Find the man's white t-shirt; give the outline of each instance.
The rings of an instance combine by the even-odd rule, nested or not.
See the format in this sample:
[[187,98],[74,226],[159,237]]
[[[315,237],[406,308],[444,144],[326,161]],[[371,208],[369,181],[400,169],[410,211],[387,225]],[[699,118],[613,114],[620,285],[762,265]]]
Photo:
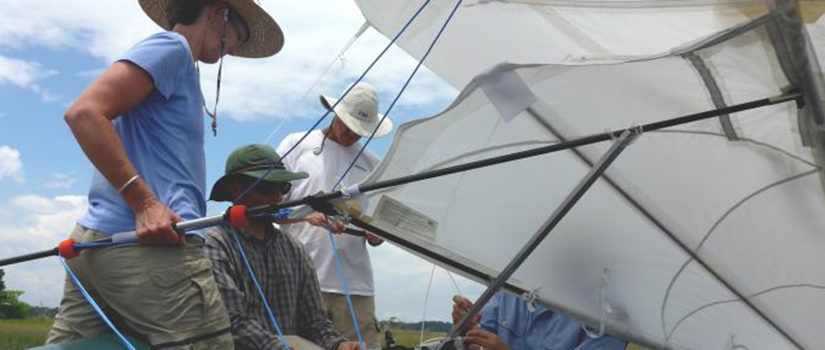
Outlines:
[[[319,129],[310,133],[305,140],[283,159],[284,166],[291,171],[304,171],[310,174],[309,178],[293,182],[292,190],[285,200],[299,199],[322,191],[329,193],[341,175],[352,161],[362,146],[359,141],[347,148],[327,138],[321,153],[316,155],[313,151],[320,146],[324,135]],[[281,226],[282,231],[288,233],[302,243],[314,262],[322,291],[343,294],[343,289],[337,273],[331,243],[326,229],[302,223]],[[350,293],[356,295],[374,295],[373,277],[365,238],[345,234],[333,235],[340,254]],[[378,157],[366,149],[342,183],[345,187],[362,181],[379,163]],[[305,133],[294,133],[287,136],[277,148],[278,154],[283,156]]]

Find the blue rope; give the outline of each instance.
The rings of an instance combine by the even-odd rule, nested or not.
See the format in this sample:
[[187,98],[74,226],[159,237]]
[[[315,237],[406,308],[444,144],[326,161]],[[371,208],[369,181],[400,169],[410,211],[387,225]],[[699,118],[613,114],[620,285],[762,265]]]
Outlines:
[[94,300],[88,293],[74,273],[66,263],[64,258],[60,257],[59,260],[65,269],[75,285],[79,290],[88,303],[98,314],[105,323],[115,334],[126,348],[130,350],[137,350],[116,327],[111,322]]
[[[281,163],[285,157],[291,153],[296,147],[306,139],[311,132],[315,130],[318,126],[344,98],[356,84],[360,82],[373,67],[377,62],[406,30],[413,21],[432,0],[425,0],[424,2],[388,44],[366,69],[344,93],[312,126],[286,153],[282,155],[277,163]],[[232,203],[239,203],[248,193],[253,188],[264,178],[270,174],[276,168],[274,163],[266,172],[244,190]]]
[[73,248],[78,249],[92,248],[110,246],[114,246],[124,244],[133,244],[138,242],[136,241],[125,241],[123,242],[96,242],[78,243],[73,245]]
[[[367,146],[374,137],[381,124],[385,120],[400,97],[404,92],[413,78],[440,38],[446,27],[463,1],[459,0],[454,7],[425,53],[392,102],[377,125],[347,168],[341,175],[332,190],[333,191],[340,186],[344,179],[354,166],[359,158],[363,153]],[[362,347],[366,349],[360,331],[360,326],[357,319],[352,302],[347,279],[343,271],[343,265],[331,229],[328,229],[330,241],[333,248],[333,253],[336,263],[336,271],[341,282],[349,308],[358,340]]]
[[356,335],[358,341],[361,346],[361,349],[367,349],[364,343],[360,330],[360,328],[351,299],[351,294],[348,287],[348,282],[343,270],[343,266],[331,228],[327,227],[329,237],[333,250],[333,254],[336,264],[336,272],[341,282],[342,286],[353,322]]
[[289,350],[290,348],[281,330],[278,325],[278,323],[261,287],[254,273],[244,250],[238,237],[239,235],[235,228],[231,228],[232,235],[241,254],[246,268],[249,275],[257,289],[260,297],[267,313],[277,333],[278,338],[286,349]]
[[[281,156],[279,160],[274,164],[261,176],[246,188],[232,203],[238,203],[259,183],[274,170],[277,164],[282,162],[284,158],[288,155],[314,131],[320,124],[348,94],[366,75],[373,67],[377,62],[406,30],[413,21],[431,1],[425,0],[424,2],[381,52],[370,64],[362,74],[355,80],[332,106],[328,109],[325,112],[299,140]],[[351,300],[346,279],[342,274],[342,266],[332,234],[332,230],[329,230],[330,237],[333,245],[337,267],[337,271],[345,289],[346,297],[354,323],[358,340],[364,350],[366,348],[361,337],[360,330]],[[288,346],[284,339],[260,286],[252,271],[251,266],[237,236],[237,232],[233,229],[235,239],[249,273],[258,290],[265,307],[278,333],[279,337],[284,345]]]
[[251,216],[249,218],[264,218],[268,220],[279,220],[286,219],[293,213],[294,209],[290,208],[283,208],[274,214],[270,213],[265,213],[257,215]]
[[354,166],[368,145],[374,137],[381,124],[387,117],[400,97],[404,92],[415,75],[432,50],[463,1],[464,0],[459,0],[454,7],[446,20],[433,40],[417,65],[404,84],[401,90],[397,94],[377,125],[347,168],[342,174],[333,188],[333,191],[340,186],[346,176]]
[[[424,2],[388,44],[366,69],[356,80],[340,97],[312,126],[288,151],[281,155],[279,160],[274,164],[261,176],[246,188],[232,203],[238,203],[259,183],[274,170],[277,164],[282,162],[284,158],[288,155],[314,131],[320,124],[334,109],[354,87],[354,86],[361,81],[377,62],[406,30],[413,21],[430,2],[430,0],[425,0]],[[289,348],[279,328],[262,290],[255,277],[250,264],[243,250],[237,237],[237,232],[233,229],[235,239],[245,264],[250,275],[258,290],[263,303],[276,330],[282,343]],[[366,348],[361,337],[357,321],[355,321],[355,327],[359,342],[362,346],[362,350]],[[353,308],[348,291],[347,292],[347,299],[353,319],[356,320]],[[339,278],[340,276],[340,257],[336,255],[336,261],[339,266]],[[347,285],[345,279],[343,284]]]

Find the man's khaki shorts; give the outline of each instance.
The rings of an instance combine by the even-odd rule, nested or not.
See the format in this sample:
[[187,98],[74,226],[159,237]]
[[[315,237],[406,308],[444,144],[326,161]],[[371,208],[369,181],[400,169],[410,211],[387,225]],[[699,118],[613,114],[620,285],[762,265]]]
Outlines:
[[[361,335],[368,348],[377,348],[381,346],[379,325],[375,316],[374,296],[350,295],[360,328]],[[321,292],[327,313],[334,326],[343,336],[352,341],[357,341],[355,329],[349,307],[344,294]]]
[[[118,320],[128,328],[127,332],[150,343],[153,348],[174,349],[233,349],[229,318],[226,313],[211,270],[211,263],[202,251],[203,240],[199,237],[189,236],[185,247],[126,245],[83,250],[79,257],[66,261],[93,299],[107,312],[107,316]],[[72,281],[67,276],[59,312],[47,338],[47,343],[61,343],[109,332],[108,328],[86,301]],[[71,236],[76,242],[87,242],[111,236],[77,225]]]

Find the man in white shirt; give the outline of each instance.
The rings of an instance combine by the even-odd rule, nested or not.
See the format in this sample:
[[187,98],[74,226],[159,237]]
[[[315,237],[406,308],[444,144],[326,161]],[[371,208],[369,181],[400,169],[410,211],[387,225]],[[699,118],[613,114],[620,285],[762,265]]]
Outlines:
[[[374,137],[386,136],[392,129],[392,122],[387,118],[380,122],[382,117],[378,112],[378,102],[376,90],[370,84],[358,83],[334,109],[335,117],[329,127],[311,132],[283,161],[288,170],[309,172],[310,178],[295,184],[287,199],[298,199],[320,192],[330,192],[340,177],[363,146],[357,141],[363,136],[368,136],[378,127]],[[362,237],[341,234],[333,236],[339,251],[361,334],[368,346],[380,346],[378,324],[375,316],[373,277],[366,242],[375,247],[383,243],[381,238],[371,234]],[[311,257],[315,265],[328,315],[342,336],[356,340],[355,330],[345,297],[342,285],[336,271],[336,265],[331,242],[325,229],[305,223],[282,225],[282,230],[301,242]],[[341,183],[345,187],[362,181],[379,164],[379,158],[366,149]],[[304,133],[294,133],[287,136],[276,149],[279,154],[284,154],[298,142]],[[322,95],[320,99],[323,106],[329,110],[335,104],[335,100]]]

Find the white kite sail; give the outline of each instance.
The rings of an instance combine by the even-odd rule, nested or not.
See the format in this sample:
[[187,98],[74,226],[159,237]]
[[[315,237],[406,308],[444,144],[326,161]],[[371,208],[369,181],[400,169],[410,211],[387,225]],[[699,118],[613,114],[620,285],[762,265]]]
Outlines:
[[[503,62],[522,64],[577,62],[589,59],[604,59],[608,56],[643,55],[658,54],[691,41],[696,40],[748,20],[750,16],[767,11],[759,2],[751,0],[583,0],[568,1],[546,0],[466,0],[450,24],[447,33],[439,42],[437,48],[426,61],[425,65],[455,87],[461,89],[476,75],[496,64]],[[398,40],[398,45],[419,60],[454,5],[456,1],[431,1]],[[355,0],[368,22],[380,32],[390,37],[397,33],[424,1]]]
[[[483,1],[462,6],[426,65],[453,85],[466,85],[454,103],[440,115],[402,124],[384,161],[366,182],[371,183],[596,134],[802,90],[805,108],[791,101],[639,135],[507,282],[509,290],[530,292],[541,302],[612,334],[653,347],[684,349],[752,349],[822,348],[825,343],[825,272],[825,192],[822,185],[822,123],[821,75],[803,29],[786,8],[750,20],[746,15],[758,10],[703,1]],[[479,281],[498,275],[611,145],[606,142],[368,193],[373,225],[407,241],[406,248],[436,253],[428,258]],[[417,1],[356,0],[370,23],[385,33],[395,32],[419,5]],[[418,58],[454,2],[434,2],[399,40],[400,46]],[[807,25],[813,43],[823,43],[825,25]],[[676,47],[666,54],[632,59],[616,56],[658,52]]]

